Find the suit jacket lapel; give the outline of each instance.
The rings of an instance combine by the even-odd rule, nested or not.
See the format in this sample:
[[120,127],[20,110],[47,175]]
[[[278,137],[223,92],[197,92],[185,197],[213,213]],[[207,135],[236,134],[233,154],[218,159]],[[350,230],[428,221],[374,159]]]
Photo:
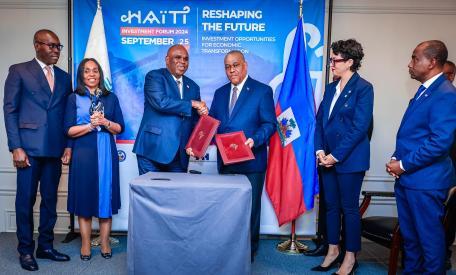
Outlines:
[[229,83],[222,87],[223,90],[222,91],[221,102],[218,104],[221,105],[223,117],[222,120],[222,124],[224,120],[225,121],[229,121],[229,112],[230,94],[231,84]]
[[355,72],[345,86],[335,104],[329,118],[329,121],[338,113],[340,109],[346,102],[351,96],[353,94],[352,89],[354,85],[360,77],[358,73]]
[[399,129],[401,128],[404,121],[408,119],[413,112],[421,105],[433,95],[432,91],[436,89],[442,82],[446,80],[445,76],[441,75],[429,86],[417,100],[412,99],[409,104],[404,115],[402,122]]
[[28,69],[31,74],[35,79],[37,84],[39,87],[36,92],[39,93],[37,96],[42,99],[37,99],[38,101],[43,103],[45,105],[42,107],[46,108],[48,107],[51,97],[51,91],[48,83],[46,79],[43,71],[41,67],[38,62],[34,59],[30,62],[30,67],[29,65]]
[[336,88],[337,84],[335,85],[331,86],[333,87],[328,91],[328,99],[330,99],[331,100],[326,100],[323,106],[322,105],[323,111],[323,125],[325,125],[328,123],[329,119],[329,112],[331,103],[336,91]]
[[[250,77],[248,77],[245,83],[237,100],[230,117],[229,118],[230,122],[233,119],[242,107],[242,106],[246,101],[250,94],[250,90],[251,88],[249,84],[250,84]],[[229,110],[230,99],[228,98],[228,108]],[[229,94],[231,93],[231,91],[227,94],[229,98]],[[231,90],[231,85],[230,84],[230,88]]]
[[[62,75],[61,71],[56,68],[56,66],[54,66],[54,89],[52,93],[51,92],[50,100],[48,105],[48,109],[54,106],[59,101],[62,92],[65,92],[65,87],[61,87],[61,86],[64,82],[62,81],[64,76]],[[47,84],[47,79],[46,82]]]
[[[165,71],[165,75],[168,81],[168,84],[170,87],[175,96],[180,99],[180,94],[176,81],[175,82],[174,78],[168,70],[169,69],[164,69]],[[184,94],[185,96],[185,93]]]
[[432,91],[436,89],[442,82],[446,80],[445,76],[443,75],[441,75],[431,84],[415,102],[413,102],[412,107],[411,105],[413,111],[414,110],[429,98],[433,94]]
[[190,87],[187,82],[187,80],[185,76],[184,75],[182,79],[183,83],[182,89],[183,93],[183,99],[187,100],[191,100],[193,99],[192,95],[193,96],[191,92]]

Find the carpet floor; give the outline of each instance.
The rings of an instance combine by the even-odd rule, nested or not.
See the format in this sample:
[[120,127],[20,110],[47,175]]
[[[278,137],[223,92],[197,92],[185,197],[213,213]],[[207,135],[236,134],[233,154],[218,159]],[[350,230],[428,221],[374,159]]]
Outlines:
[[[0,233],[0,274],[5,274],[9,275],[16,274],[127,274],[127,259],[126,252],[127,236],[116,236],[120,239],[120,244],[113,248],[113,258],[109,260],[102,258],[98,248],[92,248],[92,259],[87,262],[83,262],[79,259],[80,239],[78,238],[69,243],[61,243],[65,235],[56,235],[54,245],[57,250],[70,256],[72,261],[66,262],[54,262],[47,260],[37,259],[40,271],[32,273],[21,269],[19,264],[18,255],[16,250],[17,242],[15,233]],[[261,238],[259,250],[252,267],[252,274],[265,275],[308,274],[326,274],[318,272],[311,272],[310,268],[321,263],[323,257],[307,257],[300,255],[289,255],[278,252],[275,248],[280,241],[279,239],[267,238]],[[363,242],[362,252],[358,255],[359,267],[356,273],[365,275],[376,274],[387,274],[387,267],[389,250],[375,244],[367,242]],[[446,274],[456,275],[456,256],[452,257],[453,269]],[[311,241],[302,241],[311,247],[313,245]],[[334,269],[327,273],[328,275],[338,270]]]

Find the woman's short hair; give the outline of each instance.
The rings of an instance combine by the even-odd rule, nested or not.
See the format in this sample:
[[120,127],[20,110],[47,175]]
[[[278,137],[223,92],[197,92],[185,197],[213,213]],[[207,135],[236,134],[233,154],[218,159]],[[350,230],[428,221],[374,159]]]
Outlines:
[[84,78],[84,68],[86,63],[90,61],[93,61],[97,66],[99,71],[100,77],[100,81],[98,87],[102,91],[102,95],[105,96],[109,94],[110,93],[107,89],[104,84],[104,75],[101,67],[97,60],[93,58],[84,58],[80,63],[77,70],[77,80],[75,92],[80,95],[85,95],[86,93],[86,85],[85,87],[83,76]]
[[353,64],[350,68],[350,70],[354,72],[358,70],[361,66],[361,61],[364,56],[363,49],[360,43],[358,42],[354,39],[349,39],[347,40],[342,40],[336,41],[331,44],[331,49],[335,55],[341,55],[343,59],[347,60],[351,59],[353,60]]

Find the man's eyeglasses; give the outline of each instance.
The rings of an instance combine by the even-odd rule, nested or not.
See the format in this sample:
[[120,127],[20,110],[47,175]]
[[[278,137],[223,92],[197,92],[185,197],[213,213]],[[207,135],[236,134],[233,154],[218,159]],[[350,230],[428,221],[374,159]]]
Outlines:
[[226,64],[225,66],[225,70],[226,70],[230,71],[231,69],[238,70],[240,68],[241,64],[242,63],[235,63],[232,65]]
[[64,46],[60,44],[51,43],[47,43],[39,41],[36,41],[34,42],[39,44],[48,46],[51,49],[56,49],[60,51],[62,50]]
[[328,61],[330,64],[335,65],[335,63],[344,62],[345,62],[349,59],[345,59],[341,58],[342,59],[329,58]]

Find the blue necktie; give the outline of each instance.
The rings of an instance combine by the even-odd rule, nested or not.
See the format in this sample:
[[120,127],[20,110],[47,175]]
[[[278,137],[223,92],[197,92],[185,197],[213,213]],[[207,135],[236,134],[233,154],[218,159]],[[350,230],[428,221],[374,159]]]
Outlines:
[[426,88],[425,86],[421,85],[420,86],[417,91],[413,99],[413,101],[414,101],[418,100],[421,94]]

